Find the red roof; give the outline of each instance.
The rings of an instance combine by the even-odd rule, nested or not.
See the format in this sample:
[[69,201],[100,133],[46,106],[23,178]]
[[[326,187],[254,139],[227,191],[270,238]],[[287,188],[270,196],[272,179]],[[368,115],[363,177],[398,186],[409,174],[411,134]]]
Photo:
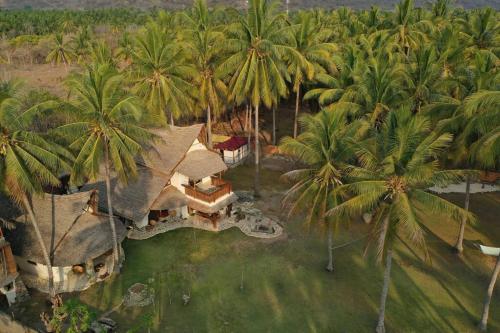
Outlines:
[[248,139],[245,137],[238,137],[234,136],[229,139],[223,142],[219,143],[214,146],[215,149],[225,150],[232,151],[236,150],[245,145],[248,143]]

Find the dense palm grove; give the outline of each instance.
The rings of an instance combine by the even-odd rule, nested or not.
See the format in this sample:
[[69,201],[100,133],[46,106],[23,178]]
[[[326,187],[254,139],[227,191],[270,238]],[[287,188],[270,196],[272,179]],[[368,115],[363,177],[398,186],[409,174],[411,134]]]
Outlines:
[[[192,8],[178,12],[145,12],[122,10],[79,12],[0,12],[0,31],[3,35],[0,62],[44,61],[67,67],[71,72],[67,78],[68,97],[61,99],[46,93],[25,89],[16,79],[0,82],[0,180],[3,189],[28,212],[35,227],[36,221],[28,198],[59,182],[57,174],[68,170],[76,184],[97,177],[103,164],[108,186],[111,171],[116,172],[122,181],[132,181],[136,170],[134,157],[155,138],[146,129],[159,124],[165,126],[202,117],[206,121],[210,146],[212,123],[234,108],[245,108],[254,121],[255,191],[259,195],[261,113],[276,112],[280,105],[289,101],[295,105],[295,124],[290,136],[282,139],[280,151],[301,161],[303,167],[284,176],[294,183],[284,200],[291,213],[305,213],[307,222],[327,225],[329,262],[327,269],[333,272],[332,227],[354,216],[369,215],[372,227],[369,246],[386,266],[377,331],[385,332],[384,313],[390,279],[393,245],[402,236],[425,251],[426,245],[422,221],[432,214],[446,213],[462,224],[455,249],[462,253],[465,224],[474,222],[475,217],[467,211],[469,192],[463,209],[427,191],[429,187],[474,180],[480,170],[498,171],[500,164],[500,22],[498,12],[489,8],[469,11],[453,8],[449,0],[438,0],[429,9],[415,8],[411,0],[400,2],[392,13],[375,8],[358,12],[344,7],[333,11],[318,10],[278,13],[277,6],[264,0],[251,0],[246,11],[240,12],[230,8],[210,10],[203,1],[196,1]],[[500,266],[499,258],[489,286],[480,325],[481,330],[486,330],[489,305]],[[16,52],[23,48],[36,48],[36,54],[19,56]],[[301,116],[303,103],[308,103],[307,115]],[[109,196],[108,203],[111,218],[113,205]],[[44,248],[48,268],[50,260]]]

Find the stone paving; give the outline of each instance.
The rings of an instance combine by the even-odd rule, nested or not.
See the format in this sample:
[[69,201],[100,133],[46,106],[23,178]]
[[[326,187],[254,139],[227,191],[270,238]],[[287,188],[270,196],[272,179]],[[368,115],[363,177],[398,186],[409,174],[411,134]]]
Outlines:
[[239,198],[238,202],[234,203],[231,217],[227,217],[223,218],[214,226],[210,220],[197,215],[192,216],[187,219],[183,219],[179,217],[168,217],[165,222],[160,222],[149,230],[140,230],[134,229],[129,232],[128,238],[136,240],[141,240],[150,238],[161,233],[182,228],[194,228],[208,231],[217,232],[229,229],[234,227],[239,229],[247,236],[259,238],[270,239],[280,237],[284,232],[283,228],[278,222],[277,217],[264,216],[261,210],[254,207],[253,200],[248,193],[238,193]]

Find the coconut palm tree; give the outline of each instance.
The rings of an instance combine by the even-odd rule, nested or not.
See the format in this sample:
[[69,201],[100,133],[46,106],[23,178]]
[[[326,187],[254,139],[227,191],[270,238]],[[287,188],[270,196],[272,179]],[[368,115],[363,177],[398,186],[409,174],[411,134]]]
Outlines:
[[408,57],[411,51],[418,48],[422,43],[428,39],[424,31],[432,26],[429,21],[418,20],[416,16],[413,0],[403,0],[398,4],[396,6],[396,10],[393,19],[393,27],[391,32],[395,39],[395,42],[399,45],[402,52]]
[[313,80],[315,74],[324,73],[331,70],[335,65],[332,58],[332,54],[338,49],[336,45],[329,42],[334,32],[329,29],[319,29],[313,16],[308,12],[303,12],[298,14],[297,24],[298,26],[294,34],[295,40],[295,49],[293,55],[289,60],[289,67],[288,72],[292,75],[293,81],[293,89],[296,94],[296,100],[293,137],[297,137],[298,131],[298,119],[300,108],[301,88],[304,83]]
[[76,58],[76,54],[72,51],[70,45],[64,39],[64,35],[58,33],[54,35],[53,42],[53,48],[46,57],[46,61],[54,64],[58,64],[63,63],[66,67],[70,64],[72,60]]
[[496,258],[496,262],[488,287],[486,296],[484,302],[482,314],[479,326],[480,331],[485,332],[487,331],[487,324],[489,313],[489,308],[495,285],[495,284],[500,273],[500,255]]
[[184,43],[178,42],[174,43],[169,41],[158,25],[154,23],[149,23],[144,31],[136,38],[131,73],[131,78],[134,84],[134,91],[143,99],[153,115],[166,125],[169,116],[172,126],[175,120],[193,108],[192,98],[194,94],[193,86],[190,82],[196,75],[196,71],[185,63],[186,57]]
[[59,132],[70,141],[69,148],[77,152],[76,157],[72,170],[72,182],[79,185],[87,178],[94,181],[101,172],[100,166],[104,166],[109,222],[112,231],[114,260],[118,262],[120,257],[113,215],[113,206],[111,192],[111,173],[114,172],[120,181],[125,182],[136,175],[136,163],[134,159],[141,149],[152,137],[150,133],[139,125],[143,112],[137,97],[131,95],[124,90],[125,82],[123,76],[117,73],[115,69],[107,65],[92,64],[86,68],[82,74],[77,74],[68,80],[71,96],[67,109],[75,120],[59,127]]
[[198,91],[198,100],[201,108],[206,110],[208,142],[208,147],[212,149],[212,118],[219,115],[224,111],[225,103],[228,94],[227,87],[223,80],[215,74],[218,66],[224,58],[221,48],[224,42],[224,34],[216,30],[209,18],[209,11],[205,0],[196,0],[194,5],[192,16],[186,16],[189,28],[184,31],[190,56],[189,61],[194,65],[197,74],[194,81]]
[[439,79],[441,76],[441,68],[437,62],[436,54],[433,48],[429,47],[430,48],[420,49],[415,52],[415,61],[408,66],[408,70],[406,72],[406,82],[408,83],[409,93],[411,97],[412,108],[413,112],[417,113],[420,112],[421,108],[431,101],[431,97],[436,98],[435,95],[438,89],[435,89],[435,85],[439,83]]
[[286,193],[283,202],[285,207],[289,208],[289,215],[303,211],[307,212],[307,225],[316,220],[319,224],[326,224],[328,235],[328,262],[326,269],[333,272],[333,223],[337,222],[335,218],[325,216],[327,211],[331,210],[340,203],[341,197],[332,194],[334,189],[343,184],[346,172],[347,163],[353,156],[350,148],[349,141],[355,138],[360,129],[358,123],[348,126],[346,113],[338,112],[330,112],[323,110],[315,115],[305,115],[301,118],[302,132],[297,138],[285,137],[280,144],[280,150],[287,154],[296,158],[305,164],[304,168],[291,171],[285,174],[285,178],[291,180],[294,184]]
[[72,52],[75,54],[77,62],[80,63],[84,62],[90,51],[92,34],[91,35],[90,27],[81,27],[78,31],[71,39]]
[[376,329],[378,333],[385,332],[385,308],[390,282],[391,264],[396,241],[403,236],[416,246],[421,247],[427,255],[423,222],[438,214],[444,214],[458,221],[464,217],[472,221],[473,216],[461,208],[427,191],[430,186],[447,184],[464,178],[466,173],[462,171],[448,170],[440,171],[438,157],[451,145],[452,135],[447,133],[439,134],[430,130],[430,121],[422,116],[413,116],[410,110],[403,109],[396,112],[392,111],[379,129],[373,129],[373,135],[354,147],[360,166],[350,166],[349,183],[338,187],[337,192],[350,195],[347,200],[329,211],[327,215],[340,217],[348,215],[359,214],[368,211],[373,212],[372,230],[370,244],[375,243],[376,256],[379,261],[384,257],[386,265],[380,303],[378,323]]
[[255,183],[254,187],[255,195],[259,197],[260,158],[259,125],[259,113],[261,104],[271,109],[276,94],[283,97],[287,95],[286,81],[290,80],[283,58],[285,54],[292,56],[293,49],[289,46],[294,44],[293,31],[286,21],[286,15],[275,15],[276,4],[270,5],[267,0],[250,0],[247,15],[234,24],[228,27],[226,31],[228,37],[225,44],[226,50],[231,54],[218,68],[219,77],[229,76],[229,99],[241,104],[248,101],[254,109],[255,115]]
[[65,160],[72,157],[60,147],[46,139],[41,135],[34,131],[32,124],[35,118],[41,111],[56,106],[53,102],[41,103],[26,109],[23,105],[22,95],[16,93],[17,97],[10,97],[3,100],[0,105],[0,190],[6,193],[18,204],[23,207],[27,214],[37,237],[38,243],[31,246],[39,246],[42,252],[48,276],[48,289],[51,297],[55,297],[52,266],[50,256],[39,229],[36,215],[33,209],[31,201],[32,197],[43,193],[43,187],[47,185],[57,186],[60,182],[58,176],[61,171],[70,167]]
[[468,14],[465,18],[460,18],[456,21],[461,27],[461,33],[470,50],[497,48],[500,46],[500,42],[498,37],[498,33],[500,30],[500,26],[497,19],[496,11],[491,8],[485,8]]

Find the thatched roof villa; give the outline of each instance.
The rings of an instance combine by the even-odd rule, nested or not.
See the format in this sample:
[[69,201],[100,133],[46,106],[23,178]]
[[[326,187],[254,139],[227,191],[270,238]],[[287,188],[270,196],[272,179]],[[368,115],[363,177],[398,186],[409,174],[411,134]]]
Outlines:
[[[97,210],[96,199],[97,191],[88,191],[65,195],[46,194],[33,197],[32,201],[33,209],[53,266],[54,284],[57,293],[84,290],[94,283],[102,280],[109,276],[114,269],[114,262],[112,254],[113,245],[108,217]],[[7,233],[7,238],[10,242],[17,263],[21,271],[21,278],[27,286],[47,292],[48,280],[47,268],[44,262],[42,251],[38,244],[34,229],[31,225],[27,214],[23,214],[14,219],[15,228]],[[126,237],[126,229],[120,221],[116,218],[115,223],[118,238],[120,242]]]
[[[112,178],[112,197],[114,213],[128,221],[132,222],[136,228],[143,228],[154,221],[158,221],[170,216],[178,216],[186,219],[190,214],[199,214],[209,218],[215,223],[219,217],[225,214],[230,214],[232,204],[237,198],[233,192],[230,184],[222,179],[222,173],[227,170],[227,166],[216,152],[208,150],[205,143],[205,132],[202,124],[185,127],[178,127],[172,126],[168,129],[158,129],[153,131],[161,140],[150,147],[147,152],[146,157],[138,160],[138,174],[136,179],[132,180],[127,184],[120,183],[116,178]],[[100,194],[99,206],[106,210],[106,191],[104,179],[100,178],[95,182],[84,185],[83,190],[98,189]]]

